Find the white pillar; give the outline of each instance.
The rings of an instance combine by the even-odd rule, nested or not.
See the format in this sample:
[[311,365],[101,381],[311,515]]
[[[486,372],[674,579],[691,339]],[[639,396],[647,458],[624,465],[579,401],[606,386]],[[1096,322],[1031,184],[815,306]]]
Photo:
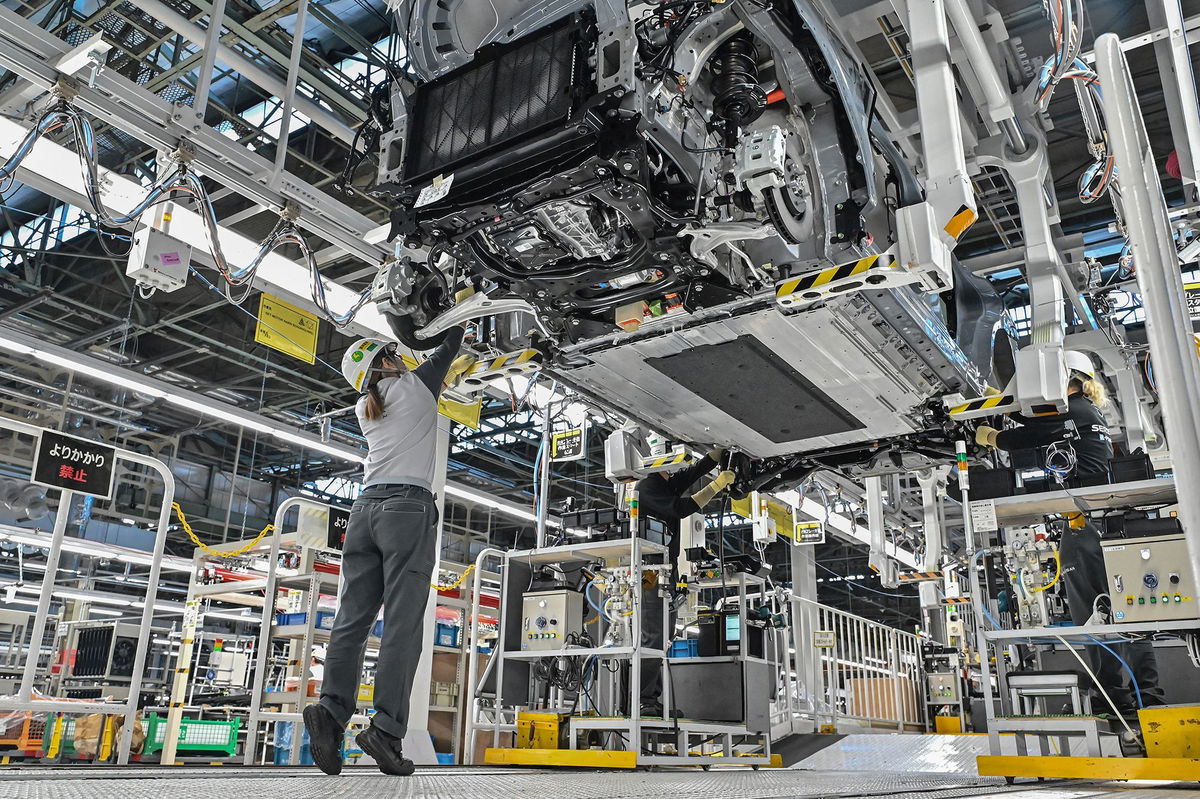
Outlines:
[[[421,656],[413,682],[412,692],[410,696],[408,732],[403,741],[404,755],[418,765],[435,765],[437,760],[429,732],[429,692],[432,678],[433,646],[435,634],[436,590],[430,587],[421,642]],[[435,550],[440,564],[445,510],[445,491],[449,443],[450,420],[439,414],[433,486],[439,520],[435,530]],[[434,582],[437,578],[438,566],[434,567]]]
[[1200,575],[1200,498],[1194,488],[1200,484],[1200,371],[1190,320],[1184,301],[1180,269],[1166,207],[1140,109],[1120,39],[1113,34],[1104,34],[1096,42],[1097,65],[1103,88],[1103,104],[1120,184],[1128,237],[1145,306],[1147,335],[1157,378],[1167,440],[1171,455],[1183,528],[1194,575]]
[[[816,629],[818,619],[815,562],[815,545],[790,547],[790,561],[793,596],[809,601],[792,601],[791,627],[792,633],[791,647],[796,650],[791,660],[795,668],[798,687],[803,687],[805,695],[813,710],[811,724],[805,724],[793,714],[793,731],[797,733],[815,733],[817,726],[817,704],[824,691],[821,680],[818,654],[813,646],[812,632]],[[802,706],[793,710],[803,710]]]

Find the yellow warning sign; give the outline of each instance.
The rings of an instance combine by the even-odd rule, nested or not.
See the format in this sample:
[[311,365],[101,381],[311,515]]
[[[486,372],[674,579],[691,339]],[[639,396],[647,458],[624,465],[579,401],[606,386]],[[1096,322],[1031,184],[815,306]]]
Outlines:
[[318,316],[302,310],[276,297],[263,293],[260,297],[260,304],[254,340],[311,364],[315,363],[315,354],[319,330]]
[[768,517],[774,522],[775,529],[777,534],[788,538],[792,538],[792,527],[793,523],[792,510],[789,505],[771,499],[766,500],[766,509]]

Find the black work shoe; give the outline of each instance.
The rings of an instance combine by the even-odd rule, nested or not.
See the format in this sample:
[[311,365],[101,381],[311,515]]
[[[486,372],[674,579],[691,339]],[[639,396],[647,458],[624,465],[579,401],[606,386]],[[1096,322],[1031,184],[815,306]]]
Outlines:
[[326,775],[339,775],[342,768],[342,739],[345,729],[337,723],[328,709],[321,704],[313,704],[305,707],[303,711],[303,719],[310,741],[310,750],[315,763]]
[[401,740],[386,733],[372,725],[356,736],[356,741],[360,748],[375,760],[380,770],[385,774],[396,776],[408,776],[414,773],[415,767],[413,762],[403,757],[402,751]]

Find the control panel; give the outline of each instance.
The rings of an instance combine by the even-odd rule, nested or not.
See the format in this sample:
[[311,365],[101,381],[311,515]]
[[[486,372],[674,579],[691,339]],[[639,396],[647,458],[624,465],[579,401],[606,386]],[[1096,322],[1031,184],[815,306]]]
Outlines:
[[1121,539],[1102,542],[1109,592],[1112,599],[1113,621],[1120,623],[1128,623],[1191,619],[1200,616],[1196,593],[1185,541],[1181,534],[1133,539]]
[[562,650],[567,644],[566,638],[568,634],[581,632],[583,617],[583,596],[570,589],[527,593],[522,598],[522,621],[521,650],[526,651]]
[[961,698],[960,693],[960,687],[961,681],[958,674],[954,672],[927,673],[927,680],[930,704],[958,704]]

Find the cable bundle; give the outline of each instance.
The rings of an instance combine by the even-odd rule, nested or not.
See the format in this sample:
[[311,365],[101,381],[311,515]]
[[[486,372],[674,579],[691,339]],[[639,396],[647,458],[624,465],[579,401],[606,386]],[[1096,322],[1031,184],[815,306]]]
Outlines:
[[1083,82],[1084,90],[1077,92],[1084,122],[1089,138],[1089,147],[1096,161],[1081,174],[1078,184],[1078,196],[1083,203],[1092,203],[1111,190],[1116,192],[1115,172],[1115,159],[1109,150],[1098,74],[1081,60],[1083,4],[1081,0],[1047,0],[1046,9],[1054,28],[1055,53],[1045,63],[1040,71],[1035,102],[1040,111],[1046,111],[1054,91],[1062,80],[1077,80]]
[[[225,296],[233,303],[240,304],[248,295],[252,281],[266,256],[282,245],[293,244],[299,247],[310,276],[310,288],[313,301],[321,315],[338,327],[346,326],[371,297],[370,287],[364,290],[345,313],[336,313],[329,308],[325,287],[313,252],[294,222],[294,215],[284,214],[248,265],[238,268],[230,267],[219,240],[219,225],[211,199],[201,179],[182,162],[176,170],[152,184],[146,196],[128,213],[114,216],[108,213],[101,198],[101,185],[93,127],[88,119],[64,100],[45,111],[0,169],[0,181],[9,179],[32,150],[38,139],[65,127],[71,128],[77,146],[85,195],[100,224],[115,228],[133,223],[152,205],[170,200],[175,192],[185,193],[192,198],[203,221],[209,251],[219,272],[226,283]],[[240,296],[234,297],[231,288],[247,286]]]

